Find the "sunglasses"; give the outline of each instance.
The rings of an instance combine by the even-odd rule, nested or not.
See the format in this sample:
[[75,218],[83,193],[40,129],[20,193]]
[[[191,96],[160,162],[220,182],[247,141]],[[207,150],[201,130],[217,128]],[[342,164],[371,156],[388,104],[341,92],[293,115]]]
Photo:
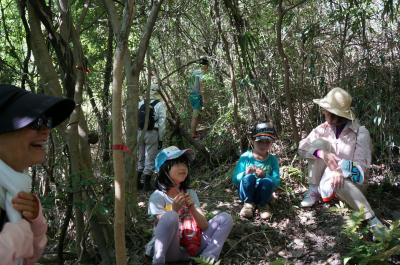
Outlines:
[[44,128],[46,128],[51,129],[52,127],[53,121],[51,117],[41,116],[39,117],[28,125],[27,127],[28,127],[35,130],[40,130]]

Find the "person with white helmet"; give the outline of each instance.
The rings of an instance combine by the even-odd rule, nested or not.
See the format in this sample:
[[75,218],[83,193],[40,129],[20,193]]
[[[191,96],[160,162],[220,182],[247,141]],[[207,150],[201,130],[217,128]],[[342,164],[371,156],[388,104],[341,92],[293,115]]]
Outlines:
[[371,152],[372,148],[370,134],[366,127],[361,125],[357,119],[351,108],[352,98],[348,92],[341,88],[335,87],[329,91],[325,97],[320,99],[315,99],[312,101],[320,106],[325,119],[325,122],[314,128],[308,136],[300,141],[298,151],[300,155],[308,160],[308,167],[309,187],[300,206],[305,207],[311,207],[322,198],[322,201],[329,202],[332,198],[337,197],[346,203],[352,208],[356,210],[364,209],[365,213],[365,219],[369,221],[371,227],[381,227],[383,226],[375,214],[362,191],[366,183],[365,179],[368,175],[368,169],[371,163]]
[[162,100],[160,93],[160,88],[158,84],[153,83],[150,87],[150,98],[147,130],[144,130],[145,122],[146,107],[145,100],[140,100],[138,107],[139,108],[138,113],[138,165],[137,163],[138,180],[137,187],[146,191],[152,190],[151,183],[151,179],[154,172],[155,158],[158,152],[162,147],[162,143],[166,128],[166,109],[165,104]]

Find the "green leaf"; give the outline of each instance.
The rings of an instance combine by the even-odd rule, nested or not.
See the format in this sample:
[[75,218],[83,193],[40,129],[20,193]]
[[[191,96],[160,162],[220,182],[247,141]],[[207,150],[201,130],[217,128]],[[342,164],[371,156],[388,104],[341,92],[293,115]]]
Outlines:
[[343,264],[345,265],[353,258],[351,257],[345,257],[343,260]]
[[270,263],[270,265],[284,265],[286,264],[286,260],[283,258],[279,258],[275,260]]

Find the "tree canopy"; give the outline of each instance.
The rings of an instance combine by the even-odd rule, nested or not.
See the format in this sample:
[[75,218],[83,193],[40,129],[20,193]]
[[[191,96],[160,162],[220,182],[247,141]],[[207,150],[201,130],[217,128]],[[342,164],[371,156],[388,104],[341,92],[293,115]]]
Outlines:
[[[123,0],[74,0],[0,0],[0,83],[13,84],[34,92],[73,98],[78,105],[69,120],[52,133],[47,163],[33,169],[34,190],[40,194],[49,222],[50,245],[43,260],[60,264],[142,264],[144,245],[150,236],[143,206],[148,197],[136,190],[137,114],[139,99],[145,98],[151,82],[158,82],[168,110],[168,128],[164,146],[174,145],[193,148],[197,154],[195,185],[207,193],[207,185],[216,185],[218,190],[210,192],[211,206],[220,203],[236,204],[230,197],[223,201],[223,193],[231,189],[229,173],[239,155],[249,147],[249,130],[256,121],[269,120],[275,124],[279,137],[274,148],[287,177],[281,194],[289,203],[298,204],[297,194],[305,184],[304,164],[296,155],[299,140],[322,121],[319,107],[311,100],[322,97],[332,88],[338,86],[348,91],[353,97],[353,107],[358,119],[369,129],[372,138],[375,175],[383,176],[378,183],[387,183],[395,191],[399,188],[400,102],[399,0],[369,0],[180,0]],[[189,134],[191,110],[187,85],[188,76],[203,56],[210,60],[210,70],[205,79],[207,103],[201,119],[202,141],[194,141]],[[291,257],[283,255],[275,256],[262,251],[247,254],[257,258],[248,262],[232,249],[245,242],[237,239],[226,250],[227,264],[255,264],[283,258],[282,264]],[[281,232],[272,226],[257,232],[265,234]],[[254,232],[246,224],[240,229],[250,237]],[[112,150],[114,145],[126,145],[130,151]],[[279,236],[278,245],[289,244]],[[298,259],[308,263],[303,257],[300,252]],[[277,247],[269,244],[270,252]],[[339,250],[345,256],[346,250]]]

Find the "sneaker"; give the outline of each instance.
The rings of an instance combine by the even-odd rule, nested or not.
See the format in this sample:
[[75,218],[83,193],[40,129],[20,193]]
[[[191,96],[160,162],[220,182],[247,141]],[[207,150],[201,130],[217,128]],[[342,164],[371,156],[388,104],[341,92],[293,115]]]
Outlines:
[[265,220],[270,218],[271,217],[271,213],[269,205],[268,204],[264,206],[261,206],[258,208],[259,210],[260,217]]
[[376,216],[368,220],[369,225],[371,230],[374,235],[374,240],[376,236],[377,237],[381,239],[384,238],[385,234],[386,227],[385,227],[379,219]]
[[244,204],[240,212],[240,216],[244,218],[251,218],[253,217],[254,205],[251,203],[244,203]]
[[317,190],[313,188],[308,188],[310,189],[306,192],[304,197],[302,201],[301,202],[301,207],[310,207],[314,205],[318,200],[319,202],[320,195]]

